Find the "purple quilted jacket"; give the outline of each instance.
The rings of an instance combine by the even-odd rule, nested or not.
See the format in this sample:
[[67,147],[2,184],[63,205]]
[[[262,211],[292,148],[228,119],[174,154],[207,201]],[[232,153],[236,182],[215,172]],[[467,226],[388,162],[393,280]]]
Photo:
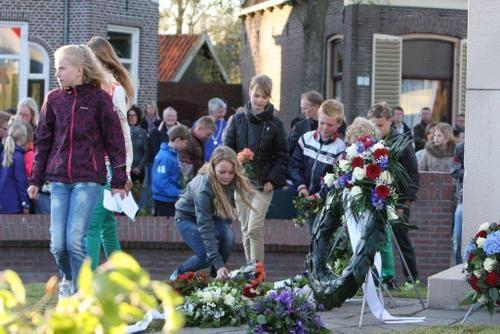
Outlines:
[[45,180],[67,183],[84,182],[93,182],[104,184],[106,180],[106,172],[104,156],[106,151],[113,168],[112,188],[123,188],[127,178],[125,167],[126,156],[124,138],[117,113],[113,109],[111,97],[105,91],[88,84],[84,84],[68,89],[57,89],[50,91],[46,98],[40,114],[40,119],[36,133],[35,153],[32,174],[29,183],[33,185],[41,186]]

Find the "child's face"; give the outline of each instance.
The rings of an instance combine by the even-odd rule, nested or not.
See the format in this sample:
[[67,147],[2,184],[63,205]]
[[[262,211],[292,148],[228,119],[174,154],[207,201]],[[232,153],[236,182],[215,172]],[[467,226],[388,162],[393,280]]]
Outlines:
[[215,166],[215,170],[217,181],[223,185],[228,185],[233,181],[235,174],[234,168],[233,164],[226,160],[222,160],[217,164]]
[[32,114],[30,108],[26,106],[23,105],[18,108],[16,116],[16,119],[27,122],[27,123],[31,123],[32,118]]
[[188,141],[187,139],[176,138],[173,143],[172,146],[176,151],[182,151],[186,148]]
[[55,67],[56,71],[55,75],[58,82],[61,87],[70,87],[83,84],[83,65],[74,65],[67,60],[67,59],[63,57],[55,60]]
[[445,137],[443,133],[439,130],[435,130],[434,133],[433,140],[435,145],[438,146],[443,145],[445,141]]
[[371,117],[370,121],[372,122],[372,123],[380,133],[380,134],[382,138],[388,135],[390,131],[390,129],[392,122],[392,118],[386,119],[388,118],[382,117],[378,117],[380,118],[375,117]]
[[251,105],[253,110],[258,113],[264,111],[266,106],[269,102],[270,98],[269,96],[265,95],[262,89],[256,86],[254,88],[249,90],[249,94]]
[[337,130],[339,125],[338,120],[338,118],[334,116],[329,116],[320,111],[319,113],[318,122],[318,131],[322,139],[326,139],[331,137]]

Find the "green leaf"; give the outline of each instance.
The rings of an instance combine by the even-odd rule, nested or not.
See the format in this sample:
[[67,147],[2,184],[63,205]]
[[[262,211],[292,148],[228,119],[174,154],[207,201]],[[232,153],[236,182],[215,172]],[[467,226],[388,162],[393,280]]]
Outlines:
[[14,297],[18,303],[23,304],[25,303],[25,289],[21,280],[17,273],[11,270],[7,270],[5,271],[4,272],[4,276],[5,280],[9,285]]
[[86,259],[82,265],[78,276],[78,288],[87,295],[93,294],[92,293],[92,288],[93,276],[94,276],[91,268],[90,259]]
[[262,325],[266,324],[267,321],[265,316],[262,314],[261,314],[257,316],[257,322]]
[[469,291],[465,293],[464,294],[464,299],[460,301],[459,305],[461,306],[470,305],[474,303],[475,303],[474,298],[476,294],[474,291]]
[[142,270],[138,262],[131,256],[123,252],[114,252],[111,256],[108,261],[113,267],[117,269],[121,268],[130,270],[134,272],[135,273],[140,273]]
[[497,301],[499,297],[499,293],[497,288],[490,288],[489,291],[489,295],[491,299],[495,302]]

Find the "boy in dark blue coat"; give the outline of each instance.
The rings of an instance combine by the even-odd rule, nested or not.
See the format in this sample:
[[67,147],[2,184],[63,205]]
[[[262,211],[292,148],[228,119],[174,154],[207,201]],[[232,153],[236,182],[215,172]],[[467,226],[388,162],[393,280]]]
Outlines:
[[152,195],[155,202],[155,216],[174,216],[175,212],[175,204],[181,192],[181,188],[180,181],[182,177],[177,156],[177,152],[184,150],[187,144],[189,132],[185,126],[181,125],[177,125],[168,130],[169,143],[161,143],[160,149],[153,162]]

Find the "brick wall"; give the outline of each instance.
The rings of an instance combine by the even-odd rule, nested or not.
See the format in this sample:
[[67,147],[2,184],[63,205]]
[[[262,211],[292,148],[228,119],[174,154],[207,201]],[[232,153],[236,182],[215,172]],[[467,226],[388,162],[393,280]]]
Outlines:
[[[421,184],[417,202],[413,205],[411,213],[411,223],[416,224],[420,230],[409,232],[416,251],[418,269],[422,282],[426,283],[427,277],[450,267],[451,256],[452,198],[452,180],[446,173],[420,173]],[[48,249],[49,231],[49,216],[38,216],[0,215],[0,269],[11,268],[20,272],[24,280],[43,281],[55,272],[55,266]],[[119,223],[119,237],[125,250],[138,258],[139,262],[154,274],[153,278],[166,277],[183,261],[191,254],[184,245],[171,219],[152,217],[139,217],[135,223],[120,216]],[[306,228],[297,229],[290,220],[267,220],[265,226],[266,260],[270,278],[274,280],[282,279],[303,272],[304,257],[307,252],[310,238]],[[233,224],[236,242],[236,250],[229,265],[232,269],[239,266],[244,262],[239,224]],[[399,279],[401,276],[401,266],[396,256],[396,267]]]
[[[138,1],[116,1],[110,0],[90,1],[68,0],[68,24],[69,28],[68,43],[84,44],[94,35],[106,36],[108,24],[139,28],[140,32],[139,51],[139,77],[138,104],[144,104],[148,101],[157,101],[157,62],[158,8],[158,4],[150,0]],[[58,86],[54,76],[54,63],[53,54],[55,50],[64,44],[64,23],[63,16],[65,3],[61,0],[46,0],[42,1],[36,0],[0,0],[0,21],[28,22],[28,40],[42,46],[50,56],[49,90]]]
[[[344,37],[343,99],[347,121],[351,121],[358,115],[365,115],[371,101],[371,86],[357,86],[356,79],[358,75],[372,77],[372,37],[374,33],[400,35],[421,33],[442,35],[463,39],[467,34],[467,11],[459,10],[433,9],[368,5],[352,5],[344,7],[342,0],[331,0],[325,23],[325,45],[331,36],[341,33]],[[289,4],[282,8],[257,12],[242,19],[242,47],[240,59],[243,93],[245,97],[250,78],[257,73],[267,73],[274,81],[273,102],[281,111],[279,116],[286,124],[298,114],[301,90],[301,81],[303,58],[303,35],[302,26],[297,15]],[[320,92],[326,95],[323,87]],[[330,73],[324,73],[326,79]]]

